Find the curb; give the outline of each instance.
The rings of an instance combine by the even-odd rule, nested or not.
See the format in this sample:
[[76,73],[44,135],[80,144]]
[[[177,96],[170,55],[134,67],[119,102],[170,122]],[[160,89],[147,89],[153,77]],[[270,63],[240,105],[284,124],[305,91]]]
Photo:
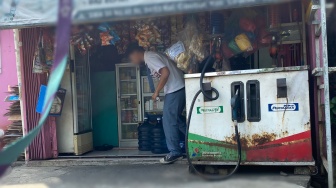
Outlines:
[[[45,160],[27,161],[24,166],[31,167],[59,167],[78,166],[101,166],[122,165],[151,165],[160,164],[159,159],[161,158],[103,158],[105,159],[99,158],[92,158],[88,159],[57,159]],[[176,164],[187,164],[187,160],[181,160],[176,162]]]

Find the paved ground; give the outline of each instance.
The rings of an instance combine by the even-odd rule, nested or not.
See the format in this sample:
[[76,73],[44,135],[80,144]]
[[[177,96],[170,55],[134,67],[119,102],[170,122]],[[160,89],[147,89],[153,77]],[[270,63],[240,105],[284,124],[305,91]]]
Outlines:
[[156,188],[160,187],[179,188],[215,187],[222,188],[272,188],[289,188],[306,187],[309,178],[300,176],[282,176],[277,173],[270,173],[266,174],[256,173],[241,173],[226,181],[218,182],[207,182],[194,175],[189,174],[186,165],[178,164],[164,166],[157,164],[147,165],[149,164],[137,165],[134,164],[130,165],[91,166],[50,167],[34,167],[20,166],[10,169],[6,176],[0,180],[0,188],[77,188],[100,188],[121,187],[125,188],[137,187]]

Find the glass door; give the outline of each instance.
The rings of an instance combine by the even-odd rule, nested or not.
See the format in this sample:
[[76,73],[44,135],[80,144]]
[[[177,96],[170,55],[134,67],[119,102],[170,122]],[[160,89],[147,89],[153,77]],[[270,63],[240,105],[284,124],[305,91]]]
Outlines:
[[[162,115],[163,113],[164,98],[164,94],[163,90],[161,90],[159,96],[160,100],[156,101],[153,101],[152,98],[153,93],[151,92],[147,76],[142,76],[141,79],[142,102],[143,116],[144,117],[150,114],[151,115]],[[159,79],[153,78],[154,86],[156,88],[159,82]]]
[[119,138],[121,147],[133,147],[137,146],[138,133],[137,129],[140,115],[139,106],[140,102],[139,87],[139,68],[130,64],[122,64],[117,66],[117,74],[118,96],[119,120]]
[[75,114],[74,133],[79,134],[88,132],[92,131],[92,126],[91,97],[90,78],[90,74],[89,55],[81,55],[78,51],[75,56],[74,67],[74,72],[72,78],[74,89],[73,94],[74,92],[74,110]]

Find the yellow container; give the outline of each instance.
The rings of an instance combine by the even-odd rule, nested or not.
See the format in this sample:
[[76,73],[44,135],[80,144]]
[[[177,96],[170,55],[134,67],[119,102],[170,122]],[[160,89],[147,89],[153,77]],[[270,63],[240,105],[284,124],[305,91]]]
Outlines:
[[246,34],[242,33],[244,34],[237,35],[235,38],[235,41],[240,50],[244,52],[252,51],[253,49],[252,45],[249,39]]

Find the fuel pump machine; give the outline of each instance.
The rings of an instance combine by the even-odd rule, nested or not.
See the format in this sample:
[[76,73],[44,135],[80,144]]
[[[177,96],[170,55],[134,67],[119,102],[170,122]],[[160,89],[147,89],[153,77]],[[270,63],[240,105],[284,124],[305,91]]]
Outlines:
[[[189,118],[190,123],[188,131],[188,150],[189,160],[195,165],[236,165],[240,153],[241,157],[240,165],[275,165],[308,166],[314,165],[312,153],[309,96],[308,73],[307,67],[288,67],[286,68],[277,68],[234,71],[206,73],[202,81],[209,86],[204,86],[206,94],[214,96],[215,92],[211,91],[211,87],[216,89],[219,95],[217,99],[211,101],[201,93],[199,83],[201,74],[189,74],[185,75],[187,113],[192,114]],[[235,134],[235,121],[240,134]],[[237,138],[239,139],[240,147],[237,147]],[[193,104],[191,112],[188,110]],[[194,97],[197,92],[198,96]]]

